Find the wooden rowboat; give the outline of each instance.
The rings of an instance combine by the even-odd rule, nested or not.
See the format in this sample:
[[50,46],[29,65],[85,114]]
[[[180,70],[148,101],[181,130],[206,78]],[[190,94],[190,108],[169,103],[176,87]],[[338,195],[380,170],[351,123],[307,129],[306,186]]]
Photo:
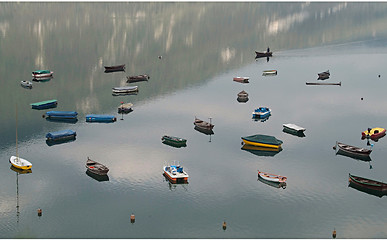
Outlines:
[[378,181],[356,176],[349,174],[349,182],[353,182],[355,184],[360,185],[367,188],[380,191],[387,192],[387,184],[383,182]]
[[255,59],[256,58],[269,57],[273,56],[272,55],[272,52],[261,52],[255,51],[256,55]]
[[[202,120],[195,117],[194,124],[195,126],[199,128],[208,130],[212,130],[214,126],[212,123],[208,123],[208,122]],[[211,122],[211,117],[210,120]]]
[[125,71],[125,64],[121,65],[109,66],[104,66],[105,70],[105,73],[109,72],[124,71]]
[[349,145],[339,142],[336,141],[336,145],[333,148],[336,150],[340,150],[347,153],[348,154],[358,156],[369,156],[372,151],[372,149],[369,149],[357,147]]
[[143,75],[127,76],[127,82],[129,83],[143,81],[148,81],[146,80],[150,79],[149,75],[145,74],[141,74]]
[[258,176],[267,181],[274,182],[279,182],[277,183],[286,182],[287,178],[288,177],[273,174],[262,172],[258,170]]
[[315,82],[306,82],[306,85],[336,85],[341,86],[341,82],[335,83],[329,83]]
[[86,165],[87,170],[95,174],[100,175],[107,175],[109,168],[102,164],[92,160],[88,157],[86,163],[85,167]]

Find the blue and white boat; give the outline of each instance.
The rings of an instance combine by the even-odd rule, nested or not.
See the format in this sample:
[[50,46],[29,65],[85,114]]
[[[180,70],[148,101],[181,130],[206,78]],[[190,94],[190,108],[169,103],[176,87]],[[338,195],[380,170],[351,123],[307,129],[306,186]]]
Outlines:
[[46,118],[55,119],[76,119],[78,114],[77,112],[73,111],[49,111],[45,113]]
[[92,114],[88,114],[90,115],[86,115],[86,122],[114,122],[116,121],[116,117],[112,115],[102,115]]
[[270,116],[271,112],[271,110],[269,108],[265,107],[259,107],[253,111],[252,114],[253,118],[265,118],[269,116]]
[[47,141],[61,141],[75,139],[76,135],[76,132],[72,130],[63,130],[55,132],[50,132],[46,134]]

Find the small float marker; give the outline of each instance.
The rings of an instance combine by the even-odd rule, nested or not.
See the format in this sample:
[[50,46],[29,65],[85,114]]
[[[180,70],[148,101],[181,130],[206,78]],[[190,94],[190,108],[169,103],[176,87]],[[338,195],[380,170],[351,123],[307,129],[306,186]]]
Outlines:
[[135,221],[135,215],[133,214],[131,214],[130,219],[131,223],[133,224]]
[[334,231],[332,233],[332,237],[335,238],[336,238],[336,230],[334,228]]
[[39,208],[37,211],[39,217],[43,216],[42,215],[42,209]]
[[226,230],[227,226],[226,222],[224,221],[222,225],[223,230]]

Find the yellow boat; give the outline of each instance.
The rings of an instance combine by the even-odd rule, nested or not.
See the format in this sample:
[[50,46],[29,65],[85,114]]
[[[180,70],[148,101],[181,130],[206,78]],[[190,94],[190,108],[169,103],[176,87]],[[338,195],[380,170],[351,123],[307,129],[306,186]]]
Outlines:
[[250,136],[242,137],[241,137],[244,143],[250,145],[268,148],[273,148],[277,149],[281,148],[281,146],[283,142],[281,140],[274,138],[276,137],[265,135],[264,135],[259,134]]
[[386,129],[378,127],[374,128],[368,128],[368,130],[362,132],[362,138],[364,138],[369,137],[374,139],[384,137],[382,136],[386,135]]

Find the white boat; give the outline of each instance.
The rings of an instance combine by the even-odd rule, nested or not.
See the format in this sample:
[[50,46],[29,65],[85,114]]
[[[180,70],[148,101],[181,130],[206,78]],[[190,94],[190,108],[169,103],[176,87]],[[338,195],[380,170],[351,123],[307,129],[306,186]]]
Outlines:
[[113,93],[126,93],[137,92],[138,90],[138,86],[126,86],[122,87],[118,87],[112,88]]
[[37,70],[32,72],[32,77],[35,79],[44,78],[51,77],[53,75],[53,71],[47,70]]
[[287,130],[294,133],[303,133],[306,129],[295,124],[289,123],[287,124],[283,124],[284,130]]
[[32,88],[32,82],[24,80],[22,81],[21,82],[21,86],[25,87],[26,88]]
[[263,76],[273,75],[277,75],[277,70],[267,70],[263,71],[263,75],[262,73]]
[[189,177],[188,175],[179,164],[175,164],[177,165],[167,165],[163,167],[164,176],[168,178],[172,183],[183,182],[187,182]]
[[13,166],[18,169],[25,170],[31,169],[32,165],[30,162],[22,158],[15,156],[11,156],[9,161],[12,165]]
[[258,176],[267,181],[276,182],[286,182],[287,178],[288,177],[273,174],[262,172],[258,170]]
[[271,109],[267,107],[259,107],[252,112],[253,118],[265,118],[271,115]]
[[123,103],[118,107],[118,113],[122,113],[134,111],[132,109],[133,104],[131,103],[125,103],[121,102]]

